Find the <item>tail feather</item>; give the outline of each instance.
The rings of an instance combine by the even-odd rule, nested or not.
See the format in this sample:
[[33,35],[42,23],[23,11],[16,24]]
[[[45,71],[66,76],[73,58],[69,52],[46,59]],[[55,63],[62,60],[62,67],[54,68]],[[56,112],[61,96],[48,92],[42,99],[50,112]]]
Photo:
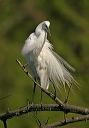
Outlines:
[[66,68],[74,72],[75,72],[75,69],[67,62],[65,60],[52,50],[53,55],[63,64]]

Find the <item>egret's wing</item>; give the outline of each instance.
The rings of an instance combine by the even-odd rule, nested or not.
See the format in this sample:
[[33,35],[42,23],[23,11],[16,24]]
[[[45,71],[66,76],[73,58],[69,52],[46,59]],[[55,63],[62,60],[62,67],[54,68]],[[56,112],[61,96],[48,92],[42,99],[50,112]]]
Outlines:
[[44,37],[45,33],[43,32],[39,35],[39,36],[35,34],[37,33],[32,33],[27,39],[25,42],[25,44],[22,50],[22,55],[24,56],[29,53],[32,52],[33,52],[34,56],[38,56],[40,53],[42,49],[45,42],[43,41],[45,40]]
[[22,52],[21,52],[23,56],[24,56],[34,49],[34,48],[36,44],[35,43],[36,37],[34,33],[32,33],[27,39],[25,42],[25,43],[22,49]]

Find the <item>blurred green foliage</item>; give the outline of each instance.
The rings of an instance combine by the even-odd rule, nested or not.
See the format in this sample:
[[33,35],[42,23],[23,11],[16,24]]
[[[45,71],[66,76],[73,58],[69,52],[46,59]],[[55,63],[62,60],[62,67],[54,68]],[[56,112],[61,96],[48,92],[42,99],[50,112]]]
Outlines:
[[[11,110],[17,109],[27,104],[27,99],[31,100],[33,84],[30,79],[26,76],[18,65],[14,60],[19,59],[23,64],[26,63],[25,59],[21,55],[21,50],[23,46],[24,42],[29,35],[29,34],[33,32],[36,26],[41,22],[48,19],[51,23],[50,30],[51,28],[51,37],[47,37],[54,46],[54,50],[67,61],[76,69],[75,78],[82,86],[80,88],[74,87],[75,95],[71,93],[69,99],[69,104],[76,104],[76,105],[89,107],[89,100],[88,96],[89,90],[89,1],[87,0],[12,0],[0,0],[0,98],[1,98],[10,94],[12,95],[6,99],[0,101],[0,113],[6,112],[7,108]],[[8,124],[9,128],[32,128],[37,126],[35,119],[31,117],[27,118],[26,119],[27,115],[23,115],[25,116],[18,117],[8,120]],[[50,117],[49,122],[50,123],[63,119],[63,112],[38,112],[38,116],[42,122],[42,116],[46,122],[48,117]],[[71,124],[67,126],[64,126],[64,128],[70,128],[68,127],[76,128],[74,127],[89,128],[89,120],[87,123],[83,122],[79,123]],[[43,103],[55,103],[51,99],[44,94]],[[37,87],[35,99],[35,103],[39,103],[40,91]],[[64,101],[63,96],[59,93],[59,97]],[[0,128],[4,126],[0,121]],[[68,114],[67,117],[73,116],[73,114]]]

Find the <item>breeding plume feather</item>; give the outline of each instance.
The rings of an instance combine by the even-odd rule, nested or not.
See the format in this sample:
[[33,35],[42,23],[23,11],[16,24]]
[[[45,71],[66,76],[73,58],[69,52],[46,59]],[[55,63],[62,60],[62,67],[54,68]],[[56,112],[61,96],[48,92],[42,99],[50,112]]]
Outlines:
[[51,81],[53,83],[55,87],[60,88],[60,86],[64,85],[65,88],[65,84],[66,85],[70,86],[73,83],[75,83],[75,81],[73,77],[70,72],[70,71],[74,71],[74,68],[70,65],[62,58],[56,53],[53,50],[53,45],[49,42],[47,38],[47,34],[50,33],[50,28],[49,30],[50,23],[49,21],[45,21],[41,23],[36,27],[35,32],[34,32],[29,36],[25,42],[25,43],[22,50],[22,54],[26,59],[27,62],[30,69],[31,75],[32,75],[34,79],[38,81],[42,88],[46,89],[50,88],[49,87]]

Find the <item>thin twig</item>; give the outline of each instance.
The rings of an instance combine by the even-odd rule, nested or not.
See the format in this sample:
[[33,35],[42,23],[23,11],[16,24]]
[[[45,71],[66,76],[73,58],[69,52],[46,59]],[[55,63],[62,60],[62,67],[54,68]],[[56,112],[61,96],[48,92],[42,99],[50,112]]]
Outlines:
[[42,125],[40,121],[37,116],[33,115],[31,116],[34,117],[36,121],[37,125],[38,123],[39,128],[41,128]]
[[0,98],[0,100],[2,100],[11,96],[12,95],[7,95],[7,96]]

